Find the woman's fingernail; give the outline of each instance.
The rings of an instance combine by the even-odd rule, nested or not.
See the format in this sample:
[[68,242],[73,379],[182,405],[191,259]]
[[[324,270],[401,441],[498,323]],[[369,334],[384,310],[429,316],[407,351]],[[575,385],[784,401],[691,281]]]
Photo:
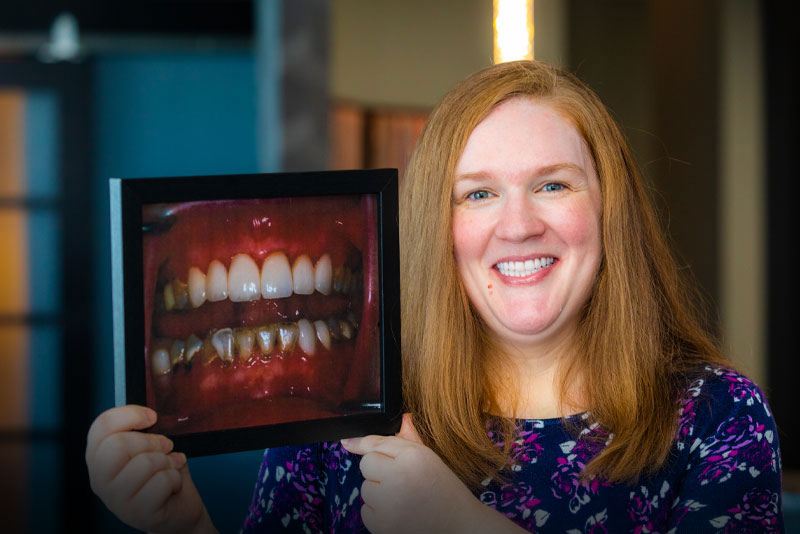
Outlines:
[[162,448],[163,452],[167,452],[171,451],[174,446],[173,442],[167,438],[163,438],[162,441]]
[[341,439],[340,442],[345,448],[351,443],[351,439]]

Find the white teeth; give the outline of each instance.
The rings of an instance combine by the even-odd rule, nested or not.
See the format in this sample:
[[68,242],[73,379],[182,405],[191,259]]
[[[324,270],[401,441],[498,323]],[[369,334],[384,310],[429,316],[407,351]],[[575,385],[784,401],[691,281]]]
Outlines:
[[291,296],[293,286],[291,269],[286,255],[282,252],[276,252],[271,254],[266,258],[262,268],[261,279],[261,293],[263,297],[268,299],[281,298]]
[[499,271],[503,276],[518,277],[523,277],[528,276],[536,272],[553,264],[555,260],[553,257],[543,257],[532,260],[501,262],[495,265]]
[[225,328],[217,331],[211,336],[211,343],[220,359],[224,361],[231,361],[233,357],[233,334],[231,328]]
[[298,344],[303,352],[304,352],[308,355],[312,355],[315,353],[316,341],[316,329],[307,319],[302,319],[297,322],[298,332]]
[[169,373],[171,369],[170,360],[170,356],[167,350],[163,348],[159,348],[151,355],[151,369],[154,374],[159,375],[163,375]]
[[193,307],[196,308],[202,305],[206,300],[206,276],[198,267],[191,267],[188,275],[189,299]]
[[254,260],[247,254],[238,254],[232,258],[228,278],[228,292],[230,300],[234,302],[242,302],[259,299],[261,294],[260,283],[259,270]]
[[314,265],[307,254],[299,255],[291,266],[285,253],[280,251],[269,254],[264,261],[260,271],[256,262],[249,254],[241,253],[232,257],[229,270],[220,260],[212,260],[206,273],[196,266],[190,267],[186,284],[175,277],[163,287],[163,304],[166,311],[181,310],[188,307],[199,308],[207,301],[214,302],[229,299],[233,302],[244,302],[256,300],[260,298],[273,299],[289,297],[293,294],[311,295],[316,291],[324,295],[334,292],[349,294],[363,286],[362,271],[354,271],[343,265],[334,269],[330,255],[324,253]]
[[187,340],[186,343],[185,353],[184,357],[186,362],[191,362],[191,361],[195,354],[199,352],[203,345],[203,342],[196,336],[192,334]]
[[317,337],[322,345],[329,351],[331,347],[331,337],[329,329],[325,322],[321,320],[318,320],[313,323],[315,328]]
[[313,293],[315,288],[315,275],[313,266],[309,257],[305,254],[296,258],[293,266],[292,273],[294,289],[294,293],[307,295]]
[[182,361],[184,357],[185,347],[184,342],[179,340],[175,340],[172,345],[170,351],[170,364],[173,366]]
[[324,254],[317,262],[314,272],[315,276],[315,289],[322,294],[327,295],[331,293],[332,277],[332,262],[330,257],[328,254]]
[[245,362],[249,360],[252,354],[255,341],[254,333],[248,329],[237,329],[234,333],[234,339],[240,360]]
[[227,271],[224,265],[219,260],[213,260],[209,266],[206,279],[206,294],[208,301],[213,302],[220,301],[226,299],[228,295],[228,280]]
[[256,337],[260,351],[265,355],[271,354],[276,345],[278,334],[277,329],[274,324],[269,326],[257,328]]

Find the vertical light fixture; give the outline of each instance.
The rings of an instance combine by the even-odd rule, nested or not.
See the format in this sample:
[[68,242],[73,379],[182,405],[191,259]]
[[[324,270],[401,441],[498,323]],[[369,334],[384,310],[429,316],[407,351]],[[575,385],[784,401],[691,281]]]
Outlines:
[[498,63],[523,59],[534,59],[534,44],[533,0],[493,0],[494,10],[494,62]]

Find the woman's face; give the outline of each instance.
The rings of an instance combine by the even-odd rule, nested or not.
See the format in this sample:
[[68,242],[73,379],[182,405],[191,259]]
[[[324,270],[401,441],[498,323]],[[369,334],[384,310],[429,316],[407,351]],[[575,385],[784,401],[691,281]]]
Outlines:
[[573,332],[581,309],[586,302],[598,271],[602,253],[600,233],[601,201],[600,186],[588,148],[575,127],[552,108],[527,97],[516,97],[496,106],[472,132],[456,167],[453,200],[454,252],[462,282],[474,307],[501,344],[518,347],[543,346]]

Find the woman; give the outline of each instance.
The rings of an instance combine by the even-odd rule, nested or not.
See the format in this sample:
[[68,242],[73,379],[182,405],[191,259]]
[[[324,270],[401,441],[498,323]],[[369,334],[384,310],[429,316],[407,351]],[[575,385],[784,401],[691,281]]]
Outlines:
[[[699,323],[691,297],[681,281],[623,137],[598,98],[576,78],[537,61],[500,64],[473,75],[450,92],[431,115],[409,165],[401,198],[404,381],[408,412],[398,437],[376,436],[267,451],[243,531],[357,531],[365,526],[372,532],[587,532],[595,530],[649,532],[782,531],[779,452],[774,422],[759,387],[731,369]],[[139,518],[138,527],[167,531],[214,531],[181,457],[154,450],[163,443],[128,430],[151,425],[153,414],[142,408],[124,406],[101,415],[90,431],[87,456],[94,489],[123,520]],[[152,467],[123,489],[114,474],[129,468],[144,454],[153,456]]]

